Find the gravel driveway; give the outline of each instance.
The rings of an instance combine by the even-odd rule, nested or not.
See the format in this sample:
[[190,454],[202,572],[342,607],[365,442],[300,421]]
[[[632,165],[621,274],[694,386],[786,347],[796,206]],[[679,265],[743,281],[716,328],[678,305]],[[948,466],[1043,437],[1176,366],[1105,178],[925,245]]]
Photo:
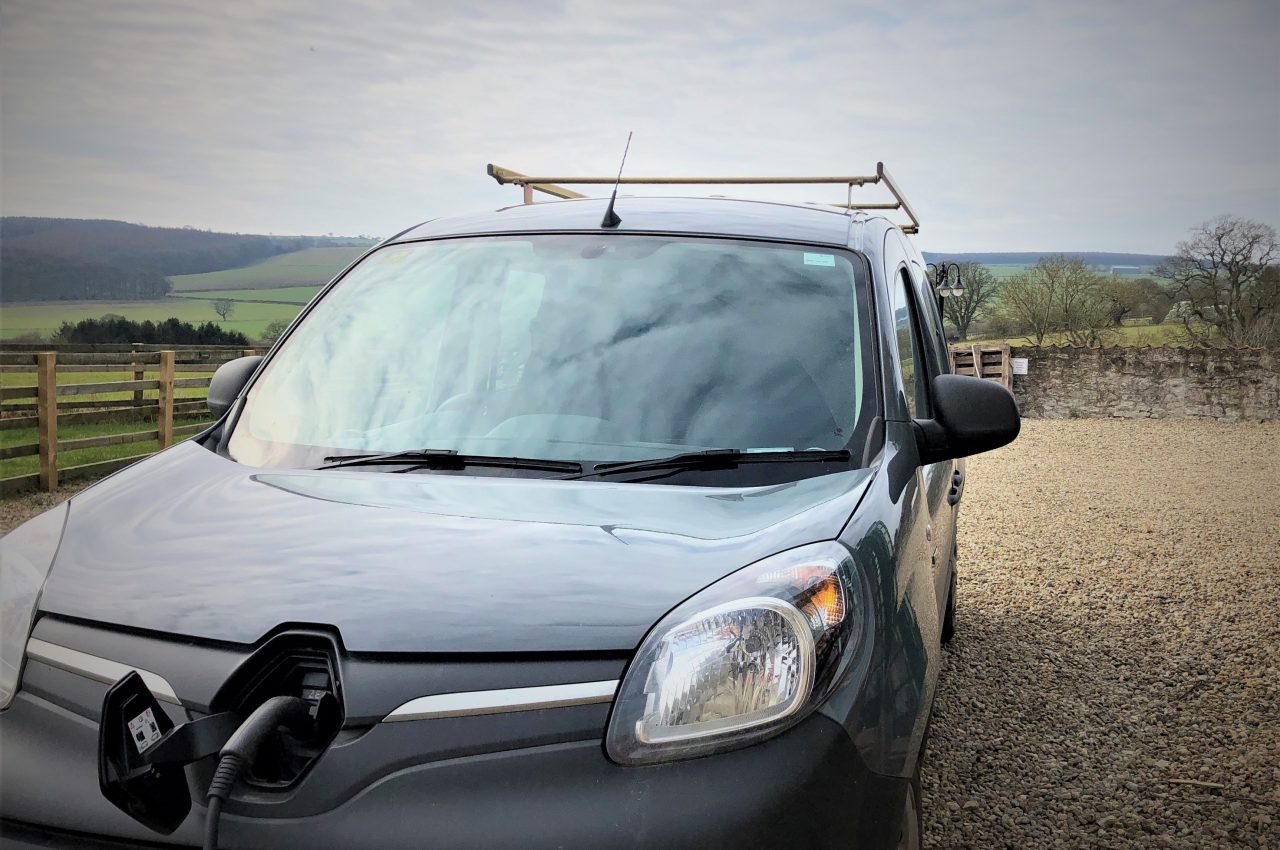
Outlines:
[[1280,424],[1228,425],[1181,421],[1027,420],[1020,440],[1003,450],[970,460],[961,519],[958,632],[945,657],[924,773],[926,848],[1280,848]]
[[[961,520],[958,634],[945,655],[924,777],[927,848],[1280,848],[1280,424],[1232,426],[1190,422],[1028,419],[1018,442],[993,454],[971,459]],[[0,531],[72,494],[68,491],[0,502]]]
[[28,519],[64,501],[89,484],[85,482],[76,482],[75,484],[61,487],[50,493],[29,493],[21,496],[0,498],[0,534],[6,533]]

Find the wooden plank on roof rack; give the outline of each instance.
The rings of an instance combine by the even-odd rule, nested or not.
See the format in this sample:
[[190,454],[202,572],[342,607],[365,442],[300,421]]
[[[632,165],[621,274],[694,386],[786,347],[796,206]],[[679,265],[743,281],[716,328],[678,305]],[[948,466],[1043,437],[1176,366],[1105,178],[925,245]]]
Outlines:
[[847,209],[880,210],[901,210],[909,218],[909,223],[897,225],[905,234],[919,233],[920,221],[882,162],[877,162],[875,175],[819,176],[744,176],[740,177],[718,176],[629,176],[619,175],[597,176],[534,176],[489,163],[486,171],[497,183],[522,186],[524,203],[532,204],[534,190],[562,198],[579,198],[584,197],[561,184],[578,185],[812,185],[816,184],[845,185],[850,188],[882,183],[894,197],[895,203],[831,204],[836,207]]

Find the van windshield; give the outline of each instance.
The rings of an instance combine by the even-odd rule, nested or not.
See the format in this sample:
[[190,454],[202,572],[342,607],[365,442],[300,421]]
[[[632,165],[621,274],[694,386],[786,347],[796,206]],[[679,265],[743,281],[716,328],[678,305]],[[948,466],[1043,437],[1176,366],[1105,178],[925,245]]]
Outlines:
[[452,239],[386,246],[369,255],[331,289],[284,341],[251,391],[228,444],[232,458],[256,466],[316,467],[329,456],[435,448],[469,454],[583,461],[629,461],[713,448],[756,450],[850,449],[859,458],[874,410],[865,282],[855,255],[832,249],[758,242],[613,234],[577,234]]

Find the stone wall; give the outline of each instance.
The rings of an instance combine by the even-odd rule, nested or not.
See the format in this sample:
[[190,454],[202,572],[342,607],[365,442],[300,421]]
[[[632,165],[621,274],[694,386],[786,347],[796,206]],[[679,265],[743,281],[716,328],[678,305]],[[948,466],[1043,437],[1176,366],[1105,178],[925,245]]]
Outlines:
[[1090,417],[1207,419],[1230,422],[1243,421],[1280,420],[1280,349],[1117,348],[1021,347],[1012,349],[1011,356],[1028,358],[1028,374],[1013,376],[1013,388],[1023,415],[1030,418],[1086,418]]

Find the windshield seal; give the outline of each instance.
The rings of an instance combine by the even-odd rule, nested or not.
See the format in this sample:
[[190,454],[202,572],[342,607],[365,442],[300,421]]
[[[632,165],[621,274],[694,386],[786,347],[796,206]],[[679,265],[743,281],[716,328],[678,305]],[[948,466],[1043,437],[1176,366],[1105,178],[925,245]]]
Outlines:
[[[257,463],[237,452],[234,437],[244,433],[245,424],[253,409],[255,394],[317,310],[321,309],[372,258],[391,250],[454,243],[523,240],[551,237],[573,237],[601,241],[651,238],[682,243],[713,243],[822,252],[818,256],[836,255],[852,269],[852,306],[859,329],[857,341],[861,385],[857,419],[841,449],[848,450],[853,460],[842,464],[785,463],[764,465],[746,465],[727,476],[739,482],[757,470],[762,484],[803,478],[862,466],[869,455],[867,441],[875,435],[871,424],[882,415],[881,371],[876,340],[876,323],[870,267],[865,255],[849,248],[830,244],[708,234],[626,231],[620,232],[535,230],[509,233],[451,235],[384,243],[371,250],[336,277],[312,300],[273,347],[226,424],[217,450],[234,461],[272,468],[316,468],[326,456],[339,457],[345,453],[356,454],[350,447],[316,444],[299,445],[292,456]],[[715,485],[726,470],[693,468],[662,476],[660,483],[691,483]],[[636,456],[619,456],[602,448],[595,452],[571,457],[585,468],[635,461]],[[514,474],[481,465],[461,471],[422,467],[422,471],[481,476]],[[652,458],[658,458],[673,452],[655,447]],[[555,477],[530,471],[520,477]],[[448,450],[448,447],[423,446],[428,451]],[[747,451],[762,451],[761,447],[743,447]],[[545,458],[551,461],[570,459],[558,456]]]

